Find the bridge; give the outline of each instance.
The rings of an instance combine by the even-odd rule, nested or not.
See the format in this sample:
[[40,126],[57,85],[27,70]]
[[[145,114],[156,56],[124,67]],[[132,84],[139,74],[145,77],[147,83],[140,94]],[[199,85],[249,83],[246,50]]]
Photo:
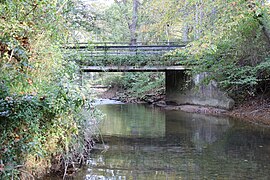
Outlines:
[[136,72],[141,71],[146,72],[152,71],[157,72],[175,70],[179,71],[186,68],[178,65],[176,59],[169,55],[167,53],[173,50],[181,48],[185,48],[185,44],[178,44],[174,42],[167,43],[159,42],[154,45],[143,43],[138,43],[135,45],[130,45],[127,43],[122,43],[109,42],[105,43],[93,43],[89,44],[83,43],[75,44],[77,45],[71,44],[65,46],[67,59],[74,60],[80,65],[83,72]]
[[69,44],[64,47],[66,50],[66,59],[77,62],[81,68],[81,72],[161,72],[165,72],[166,96],[166,102],[169,104],[188,104],[212,106],[221,108],[230,109],[233,105],[233,101],[228,97],[226,93],[220,91],[215,83],[211,83],[207,85],[204,85],[198,84],[208,77],[206,73],[200,74],[195,77],[188,76],[185,72],[188,68],[180,65],[179,62],[185,60],[174,57],[168,52],[178,49],[182,49],[186,47],[186,44],[168,43],[161,42],[154,45],[150,45],[145,43],[139,43],[135,45],[130,45],[126,43],[121,43],[107,42],[105,43],[89,43]]

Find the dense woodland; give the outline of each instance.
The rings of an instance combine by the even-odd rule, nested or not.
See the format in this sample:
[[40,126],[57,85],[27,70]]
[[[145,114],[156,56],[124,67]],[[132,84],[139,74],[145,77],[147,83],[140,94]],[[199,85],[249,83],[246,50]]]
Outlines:
[[[13,0],[0,0],[0,130],[0,179],[22,179],[40,177],[49,171],[52,164],[60,166],[51,168],[57,170],[64,170],[73,162],[83,161],[84,154],[88,152],[92,142],[90,134],[92,126],[87,125],[89,119],[95,120],[100,117],[90,108],[85,94],[86,90],[79,86],[78,80],[79,68],[77,64],[64,58],[65,51],[62,47],[67,43],[107,41],[114,42],[128,42],[133,45],[139,42],[154,44],[161,41],[170,42],[187,43],[187,48],[183,50],[177,50],[168,54],[184,65],[193,67],[192,73],[209,72],[209,80],[215,80],[221,88],[226,90],[237,99],[269,92],[270,60],[269,52],[270,46],[270,6],[268,2],[263,0],[131,0],[116,0],[109,3],[94,1],[57,0],[52,1]],[[163,85],[159,74],[148,73],[146,74],[125,74],[114,79],[137,94]],[[81,113],[83,109],[87,111],[87,118]]]
[[[208,72],[209,76],[205,83],[214,80],[218,82],[219,87],[224,89],[234,98],[240,101],[248,97],[268,93],[269,85],[269,58],[270,36],[269,13],[269,3],[266,1],[251,1],[247,0],[231,1],[198,1],[194,0],[178,1],[160,1],[156,0],[148,1],[116,1],[110,6],[102,10],[92,8],[92,21],[90,33],[86,34],[80,33],[80,36],[91,41],[105,41],[138,43],[157,44],[160,42],[177,42],[180,44],[188,44],[185,50],[180,49],[166,54],[170,62],[171,58],[179,64],[192,67],[192,74],[197,74],[203,72]],[[134,95],[138,94],[135,88],[128,87],[130,84],[146,91],[153,88],[153,82],[148,88],[149,80],[155,74],[134,74],[125,74],[120,78],[115,76],[115,81],[110,76],[110,81],[117,82],[118,81],[124,89],[128,89]],[[163,87],[162,81],[154,81],[156,87]],[[156,74],[157,80],[163,76],[159,74]],[[138,77],[138,79],[147,79],[143,81],[137,80],[133,77]],[[139,62],[127,62],[127,64],[135,64]]]

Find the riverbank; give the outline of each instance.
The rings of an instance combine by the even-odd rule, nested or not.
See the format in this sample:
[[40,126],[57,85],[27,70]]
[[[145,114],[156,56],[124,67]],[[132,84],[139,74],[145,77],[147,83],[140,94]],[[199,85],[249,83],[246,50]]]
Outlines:
[[121,101],[125,103],[147,103],[164,108],[170,110],[181,110],[186,112],[195,113],[199,113],[213,115],[221,115],[233,117],[245,121],[252,123],[261,125],[270,126],[270,98],[266,95],[254,97],[251,97],[238,104],[231,110],[227,110],[210,107],[199,106],[193,105],[167,105],[165,102],[165,90],[158,90],[156,95],[155,93],[147,94],[142,97],[132,97],[127,93],[120,89],[115,88],[113,89],[109,89],[99,94],[98,97],[101,98],[117,100]]
[[257,96],[244,101],[240,104],[236,106],[233,110],[229,111],[227,114],[233,117],[236,117],[242,119],[242,120],[254,123],[263,125],[270,126],[270,98],[266,96]]

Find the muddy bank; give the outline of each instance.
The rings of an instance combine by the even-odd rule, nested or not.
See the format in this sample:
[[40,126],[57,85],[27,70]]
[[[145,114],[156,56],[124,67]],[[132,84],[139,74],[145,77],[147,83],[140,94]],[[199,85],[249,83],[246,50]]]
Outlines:
[[129,94],[118,88],[109,89],[105,91],[99,95],[100,98],[104,98],[122,101],[122,102],[127,103],[147,103],[164,108],[170,110],[181,110],[186,112],[195,113],[199,113],[213,115],[218,115],[234,117],[244,121],[262,125],[270,126],[270,97],[264,96],[252,97],[236,105],[232,110],[228,111],[227,110],[210,107],[199,106],[193,105],[167,105],[165,102],[165,91],[163,90],[156,91],[157,93],[146,94],[141,97],[133,97]]
[[270,103],[266,104],[261,104],[260,102],[252,101],[250,102],[245,102],[243,105],[235,107],[233,110],[229,111],[227,110],[210,107],[197,106],[193,105],[185,105],[175,106],[163,104],[163,102],[161,106],[158,102],[156,105],[163,107],[166,109],[171,110],[181,110],[187,112],[195,113],[199,113],[213,115],[229,116],[235,118],[252,123],[261,125],[265,125],[270,127]]
[[247,100],[246,100],[240,104],[237,105],[233,110],[228,112],[227,114],[233,117],[236,117],[242,119],[242,120],[254,123],[263,125],[270,126],[270,98],[266,96],[259,96],[251,98]]

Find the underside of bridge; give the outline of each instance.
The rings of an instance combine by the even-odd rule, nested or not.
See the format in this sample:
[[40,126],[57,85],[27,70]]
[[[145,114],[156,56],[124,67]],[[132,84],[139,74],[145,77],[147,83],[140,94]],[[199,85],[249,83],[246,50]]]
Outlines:
[[66,47],[67,51],[67,59],[76,61],[81,67],[81,72],[165,72],[166,80],[166,100],[167,104],[183,105],[184,104],[211,106],[227,109],[230,109],[234,103],[232,99],[228,97],[226,93],[220,91],[215,82],[211,82],[207,85],[202,84],[203,79],[207,77],[207,73],[203,73],[193,77],[188,76],[185,72],[189,69],[185,67],[176,64],[185,60],[174,59],[174,57],[166,54],[173,50],[185,48],[185,44],[181,45],[174,44],[152,45],[139,44],[132,46],[125,44],[120,44],[110,43],[103,45],[96,45],[80,44],[77,46],[70,46]]
[[202,83],[205,78],[207,78],[208,73],[203,73],[199,74],[194,77],[189,76],[185,71],[166,71],[166,104],[181,105],[187,104],[192,105],[207,106],[220,108],[225,109],[230,109],[234,106],[234,101],[224,92],[219,89],[216,82],[212,81],[208,84]]
[[203,73],[198,75],[194,77],[190,77],[186,72],[188,70],[182,66],[158,67],[137,67],[129,66],[123,67],[125,66],[119,67],[114,66],[106,67],[98,67],[91,66],[93,67],[85,67],[81,69],[84,72],[165,72],[166,96],[166,103],[173,105],[193,105],[208,106],[220,108],[225,109],[230,109],[234,106],[234,101],[225,93],[219,90],[215,82],[211,82],[207,85],[201,83],[203,79],[207,77],[207,73]]

